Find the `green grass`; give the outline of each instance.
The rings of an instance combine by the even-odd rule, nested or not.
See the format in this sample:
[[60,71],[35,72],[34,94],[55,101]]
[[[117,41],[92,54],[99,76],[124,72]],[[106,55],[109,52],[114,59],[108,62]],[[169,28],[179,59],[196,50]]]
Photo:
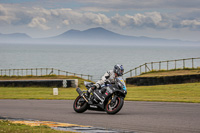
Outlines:
[[[40,126],[32,127],[27,125],[19,124],[14,124],[6,120],[0,120],[0,133],[62,133],[67,131],[62,131],[54,130],[47,126]],[[69,132],[67,133],[71,133],[73,132]]]
[[149,86],[145,86],[129,87],[128,90],[128,94],[126,98],[126,100],[145,101],[149,101],[174,102],[185,102],[200,103],[200,83],[188,83],[184,84],[177,84],[165,85]]
[[0,99],[69,99],[67,100],[75,99],[78,95],[75,88],[59,88],[58,90],[59,95],[53,95],[53,88],[41,87],[0,87]]
[[[200,103],[200,83],[187,83],[185,84],[175,84],[167,85],[147,86],[128,86],[127,88],[128,92],[127,96],[124,100],[139,101],[152,101],[179,102],[183,102]],[[66,99],[71,100],[75,99],[78,95],[75,88],[59,88],[59,95],[55,96],[53,94],[53,90],[52,88],[42,87],[0,87],[0,99]],[[84,88],[82,85],[82,89]]]
[[200,67],[196,68],[188,68],[180,69],[176,69],[164,70],[166,69],[158,70],[152,70],[148,72],[144,73],[140,73],[142,74],[135,77],[153,77],[157,76],[155,77],[160,76],[171,76],[184,75],[199,74],[200,74]]

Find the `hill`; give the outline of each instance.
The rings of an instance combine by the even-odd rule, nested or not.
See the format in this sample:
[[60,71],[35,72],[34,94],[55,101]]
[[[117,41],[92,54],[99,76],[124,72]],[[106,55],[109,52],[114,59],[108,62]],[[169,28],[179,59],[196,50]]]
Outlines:
[[45,38],[36,38],[34,39],[27,35],[23,33],[5,34],[0,34],[0,43],[5,43],[3,42],[10,43],[35,43],[42,44],[40,43],[51,44],[77,44],[81,45],[85,44],[98,45],[137,45],[141,46],[142,45],[150,45],[148,46],[155,45],[161,46],[170,45],[178,45],[176,46],[185,45],[200,45],[200,42],[195,42],[176,40],[172,40],[160,38],[152,38],[143,36],[139,37],[133,36],[128,36],[119,34],[105,29],[101,27],[96,27],[98,28],[93,28],[82,31],[72,29],[61,34],[56,36]]

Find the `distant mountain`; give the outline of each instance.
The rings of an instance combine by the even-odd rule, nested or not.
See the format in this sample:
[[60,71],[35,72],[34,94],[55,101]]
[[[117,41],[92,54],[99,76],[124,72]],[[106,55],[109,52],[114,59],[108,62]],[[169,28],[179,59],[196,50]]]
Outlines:
[[24,38],[28,39],[32,38],[31,37],[24,33],[19,33],[5,34],[1,34],[0,32],[0,38],[21,38],[26,39]]
[[26,34],[24,33],[19,33],[5,34],[1,34],[0,32],[0,43],[20,43],[26,41],[30,41],[32,38]]
[[200,42],[195,42],[176,40],[172,40],[160,38],[153,38],[141,36],[142,37],[130,36],[122,35],[105,29],[100,27],[96,27],[98,28],[93,28],[86,30],[82,31],[76,30],[73,29],[65,32],[57,36],[50,37],[46,38],[34,39],[27,35],[23,33],[5,34],[0,34],[0,42],[6,42],[4,41],[11,42],[16,42],[23,43],[21,42],[28,43],[36,43],[55,44],[86,44],[97,45],[95,44],[104,45],[108,44],[111,45],[160,45],[200,45]]
[[[115,33],[100,27],[96,27],[98,28],[93,28],[86,30],[82,31],[76,30],[70,30],[66,32],[64,32],[64,33],[57,36],[54,38],[60,38],[65,39],[69,38],[72,39],[70,38],[77,39],[85,39],[100,40],[104,39],[108,40],[119,39],[126,39],[130,37],[128,36],[126,36]],[[136,37],[131,37],[134,38]]]

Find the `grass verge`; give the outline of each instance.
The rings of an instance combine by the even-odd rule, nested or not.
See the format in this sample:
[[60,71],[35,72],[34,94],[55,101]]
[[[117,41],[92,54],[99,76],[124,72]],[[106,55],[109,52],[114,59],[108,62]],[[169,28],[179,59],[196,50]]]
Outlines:
[[163,70],[154,70],[144,73],[142,73],[141,75],[135,76],[138,77],[153,77],[168,76],[172,76],[183,75],[187,75],[200,74],[200,69],[199,67],[197,68],[193,68],[193,69],[191,68],[179,69]]
[[[184,84],[175,84],[167,85],[147,86],[129,86],[127,87],[128,93],[125,99],[125,100],[134,101],[151,101],[172,102],[185,102],[196,103],[200,103],[200,83],[188,83]],[[59,88],[59,95],[53,95],[53,90],[52,88],[42,87],[0,87],[0,99],[59,99],[74,100],[78,95],[75,88]]]
[[71,133],[73,132],[66,131],[62,131],[54,130],[47,126],[36,126],[32,127],[27,125],[21,124],[14,124],[6,120],[0,120],[0,133],[63,133],[68,132],[66,133]]

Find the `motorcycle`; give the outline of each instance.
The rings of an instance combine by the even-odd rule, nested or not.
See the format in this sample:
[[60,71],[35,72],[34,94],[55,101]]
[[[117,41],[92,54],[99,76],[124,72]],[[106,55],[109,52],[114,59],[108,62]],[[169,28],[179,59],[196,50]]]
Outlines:
[[[106,111],[109,114],[115,114],[119,112],[123,106],[124,102],[124,99],[127,93],[127,89],[124,81],[121,77],[117,77],[116,79],[115,77],[115,83],[113,84],[107,82],[103,85],[102,85],[100,90],[98,89],[93,90],[90,94],[90,95],[86,97],[87,90],[83,91],[79,88],[76,89],[79,95],[75,100],[73,106],[74,110],[78,113],[82,113],[86,111],[87,110]],[[84,85],[85,85],[87,89],[91,89],[90,88],[93,83],[84,81]]]

